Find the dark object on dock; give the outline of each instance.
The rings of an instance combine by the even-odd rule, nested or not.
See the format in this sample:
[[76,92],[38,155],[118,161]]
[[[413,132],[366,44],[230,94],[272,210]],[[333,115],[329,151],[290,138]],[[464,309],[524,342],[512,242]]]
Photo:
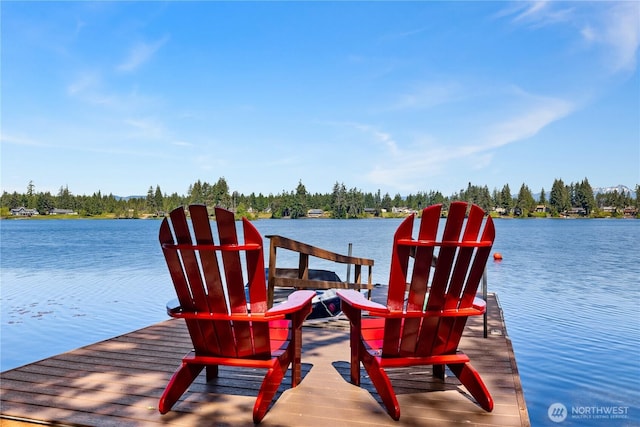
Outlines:
[[[312,301],[312,313],[306,318],[315,319],[329,317],[333,317],[341,313],[340,299],[334,289],[329,289],[325,290],[316,290],[316,295]],[[343,282],[339,276],[333,271],[318,269],[308,269],[308,280],[313,281],[331,282],[337,284]],[[278,277],[284,277],[292,279],[298,279],[298,269],[278,269]],[[283,296],[291,292],[291,289],[279,289],[274,291],[274,300],[276,303],[282,300]],[[267,277],[268,275],[268,267],[267,269]]]

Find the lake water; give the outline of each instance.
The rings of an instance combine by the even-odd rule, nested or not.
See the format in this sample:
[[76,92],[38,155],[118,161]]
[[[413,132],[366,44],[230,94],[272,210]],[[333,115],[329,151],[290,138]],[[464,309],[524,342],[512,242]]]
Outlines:
[[[505,314],[508,332],[513,342],[531,420],[534,426],[569,425],[581,426],[640,425],[640,316],[637,311],[640,300],[640,221],[634,220],[496,220],[497,236],[493,251],[503,253],[503,262],[490,261],[488,266],[489,290],[497,293]],[[9,369],[85,345],[138,329],[166,319],[164,307],[167,300],[174,298],[173,290],[157,240],[158,220],[12,220],[0,222],[1,371]],[[392,237],[400,219],[368,219],[364,220],[261,220],[254,223],[262,235],[279,234],[346,254],[349,241],[353,244],[353,255],[375,259],[374,282],[383,284],[387,279]],[[553,404],[564,404],[570,415],[560,424],[551,421],[547,411]],[[346,271],[336,271],[344,279]]]

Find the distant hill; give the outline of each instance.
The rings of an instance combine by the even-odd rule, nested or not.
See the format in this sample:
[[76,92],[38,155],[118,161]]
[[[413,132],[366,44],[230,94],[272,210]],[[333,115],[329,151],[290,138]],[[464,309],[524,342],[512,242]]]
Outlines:
[[626,186],[622,185],[616,185],[618,186],[604,187],[594,187],[593,189],[594,195],[602,193],[610,193],[616,191],[621,194],[623,193],[630,194],[632,198],[636,198],[635,192],[630,189]]

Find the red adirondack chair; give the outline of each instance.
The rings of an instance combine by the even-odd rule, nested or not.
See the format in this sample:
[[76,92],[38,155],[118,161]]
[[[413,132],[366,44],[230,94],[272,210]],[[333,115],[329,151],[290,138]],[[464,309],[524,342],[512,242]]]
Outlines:
[[[208,381],[218,376],[218,365],[224,365],[268,369],[253,409],[253,421],[259,423],[266,413],[290,364],[292,364],[292,388],[301,380],[301,330],[303,321],[311,311],[311,300],[316,293],[312,291],[296,291],[287,300],[278,306],[268,309],[262,238],[253,225],[243,217],[244,244],[238,243],[234,214],[224,209],[214,209],[220,244],[215,244],[206,206],[192,204],[189,209],[195,242],[192,238],[184,208],[176,208],[161,224],[159,239],[178,298],[177,305],[167,305],[168,315],[185,319],[194,349],[183,358],[182,363],[169,382],[159,402],[159,411],[164,414],[169,411],[205,367]],[[246,255],[244,278],[240,252]],[[245,283],[248,283],[248,292],[245,296]]]
[[[480,207],[472,205],[467,215],[468,204],[454,201],[450,207],[442,236],[438,236],[442,205],[429,206],[423,210],[417,241],[412,238],[414,215],[404,220],[395,233],[386,306],[368,300],[352,290],[338,290],[344,312],[350,320],[351,368],[351,383],[360,385],[360,362],[362,362],[389,414],[397,421],[400,416],[399,404],[385,368],[425,365],[434,365],[434,374],[444,380],[444,365],[448,366],[484,410],[493,410],[493,400],[477,371],[471,365],[467,356],[457,349],[467,318],[473,315],[483,315],[486,301],[475,297],[495,236],[493,220],[489,217],[484,221],[485,213]],[[362,311],[367,311],[372,318],[362,318]]]

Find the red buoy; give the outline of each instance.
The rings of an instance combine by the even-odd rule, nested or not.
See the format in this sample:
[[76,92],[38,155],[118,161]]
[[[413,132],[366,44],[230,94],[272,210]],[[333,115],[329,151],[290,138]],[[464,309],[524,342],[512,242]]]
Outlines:
[[501,261],[503,258],[501,254],[502,253],[496,252],[493,256],[495,261]]

